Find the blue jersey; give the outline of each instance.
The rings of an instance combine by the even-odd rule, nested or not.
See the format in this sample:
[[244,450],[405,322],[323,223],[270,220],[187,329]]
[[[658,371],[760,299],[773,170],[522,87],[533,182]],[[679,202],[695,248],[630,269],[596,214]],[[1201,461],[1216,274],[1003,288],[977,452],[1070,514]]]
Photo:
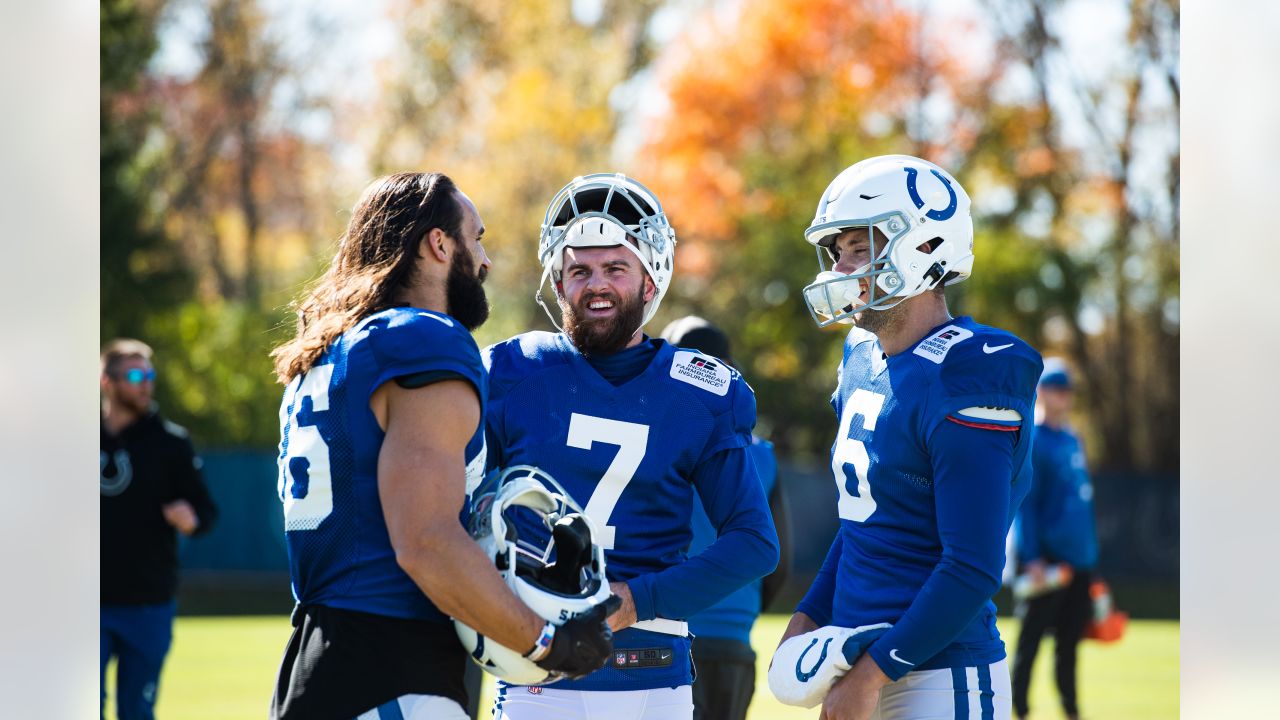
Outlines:
[[1093,492],[1082,447],[1076,436],[1068,429],[1050,427],[1042,424],[1037,426],[1032,458],[1036,482],[1018,514],[1017,529],[1017,547],[1020,561],[1045,560],[1049,562],[1065,562],[1078,569],[1092,569],[1097,562],[1098,550],[1093,507]]
[[837,489],[840,529],[823,568],[799,608],[819,623],[851,627],[887,621],[895,626],[868,649],[882,670],[894,681],[910,670],[968,666],[999,661],[1005,652],[995,624],[995,606],[989,599],[999,587],[1006,537],[1014,512],[1031,483],[1030,456],[1035,389],[1042,365],[1039,354],[1016,336],[961,316],[932,330],[912,348],[887,358],[874,335],[855,328],[848,337],[832,402],[840,421],[831,457]]
[[[729,638],[750,645],[750,633],[757,616],[761,613],[762,593],[762,580],[757,579],[714,605],[689,618],[690,629],[695,637]],[[767,499],[777,483],[777,464],[772,445],[769,441],[754,437],[750,450],[764,493]],[[700,503],[695,506],[692,522],[693,539],[689,552],[696,553],[709,546],[716,538],[716,532]]]
[[[294,597],[299,602],[401,618],[440,621],[448,619],[397,564],[379,498],[376,467],[384,435],[369,405],[373,391],[394,378],[436,372],[440,378],[460,378],[474,385],[483,409],[488,384],[475,342],[465,328],[448,315],[412,308],[395,308],[368,317],[337,339],[308,372],[292,380],[285,390],[280,412],[282,431],[279,456],[279,494],[282,499]],[[467,448],[468,482],[478,482],[484,471],[483,427],[480,422]]]
[[[564,335],[533,331],[487,348],[483,354],[492,387],[486,420],[491,467],[531,464],[544,469],[560,482],[593,521],[606,552],[608,579],[628,582],[641,625],[614,634],[615,656],[605,668],[580,681],[557,683],[554,687],[583,690],[632,690],[676,686],[692,682],[688,636],[662,631],[770,571],[777,561],[777,538],[756,471],[747,449],[755,419],[755,395],[736,372],[717,360],[652,339],[652,358],[638,375],[615,386],[600,375]],[[688,558],[695,487],[721,536],[717,543],[699,556]],[[519,527],[520,536],[545,539],[545,527]],[[657,659],[657,666],[637,667],[645,657]]]

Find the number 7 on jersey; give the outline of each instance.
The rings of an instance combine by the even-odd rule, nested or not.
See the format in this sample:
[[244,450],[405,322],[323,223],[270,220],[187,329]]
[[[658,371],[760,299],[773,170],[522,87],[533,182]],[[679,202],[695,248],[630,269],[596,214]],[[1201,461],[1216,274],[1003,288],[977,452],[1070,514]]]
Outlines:
[[601,546],[607,550],[614,548],[615,528],[608,521],[622,493],[635,474],[646,452],[649,427],[645,425],[575,413],[570,418],[567,442],[568,446],[590,451],[595,441],[619,446],[619,450],[598,484],[585,508],[584,512],[599,529]]

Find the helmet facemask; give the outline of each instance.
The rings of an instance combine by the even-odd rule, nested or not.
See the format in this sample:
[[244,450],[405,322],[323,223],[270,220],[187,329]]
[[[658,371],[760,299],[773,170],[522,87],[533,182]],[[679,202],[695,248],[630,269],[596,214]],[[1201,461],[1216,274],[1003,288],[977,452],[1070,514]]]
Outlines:
[[[855,315],[866,310],[884,310],[893,307],[914,293],[908,294],[902,275],[895,260],[895,250],[910,232],[910,221],[901,213],[896,211],[863,220],[844,221],[814,242],[820,270],[815,282],[804,288],[803,295],[812,316],[820,328],[837,322],[851,324]],[[833,270],[836,260],[834,248],[837,237],[845,231],[864,227],[867,231],[869,262],[847,274]],[[867,294],[865,302],[860,298],[865,286]]]

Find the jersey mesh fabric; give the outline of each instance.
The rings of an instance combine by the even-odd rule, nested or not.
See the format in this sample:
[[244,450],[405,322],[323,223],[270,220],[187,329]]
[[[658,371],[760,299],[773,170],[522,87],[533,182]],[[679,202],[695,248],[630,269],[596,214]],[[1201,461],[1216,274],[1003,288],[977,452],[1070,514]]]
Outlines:
[[[299,602],[390,616],[443,622],[447,620],[397,564],[381,508],[375,472],[383,435],[368,405],[373,390],[395,377],[431,370],[445,370],[470,382],[476,389],[483,409],[488,384],[473,338],[450,316],[412,308],[396,308],[371,316],[343,335],[317,362],[317,367],[330,365],[332,374],[327,386],[328,410],[316,411],[316,390],[305,396],[299,389],[302,378],[295,379],[286,391],[281,413],[282,431],[280,458],[282,477],[281,499],[287,492],[305,500],[314,458],[290,454],[291,417],[297,416],[294,427],[315,427],[327,450],[333,509],[312,529],[286,529],[295,599]],[[468,462],[483,446],[483,429],[479,426],[468,447]]]
[[[586,509],[607,471],[624,454],[637,462],[606,517],[592,517],[597,529],[613,536],[613,546],[606,550],[610,581],[627,581],[685,563],[691,538],[690,517],[695,500],[692,480],[700,464],[726,450],[745,451],[754,421],[754,395],[736,373],[731,373],[723,394],[671,377],[676,348],[660,340],[650,365],[629,381],[614,386],[591,367],[562,334],[528,333],[486,349],[484,355],[492,383],[490,411],[487,415],[491,467],[531,464],[548,471]],[[664,648],[672,651],[670,667],[628,668],[612,663],[582,681],[557,683],[553,687],[581,690],[634,690],[682,685],[693,681],[688,638],[628,628],[615,635],[615,653],[628,648]],[[546,538],[546,528],[520,526],[520,537]],[[767,505],[752,472],[758,502],[767,520]]]

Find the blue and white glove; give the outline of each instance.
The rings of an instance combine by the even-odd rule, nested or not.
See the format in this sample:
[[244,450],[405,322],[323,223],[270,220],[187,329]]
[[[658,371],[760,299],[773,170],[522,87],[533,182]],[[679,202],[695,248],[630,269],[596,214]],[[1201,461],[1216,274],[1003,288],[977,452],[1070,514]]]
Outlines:
[[775,651],[768,673],[769,687],[779,701],[788,705],[811,708],[820,704],[836,681],[848,671],[869,646],[891,627],[889,622],[850,628],[828,626],[790,638]]

